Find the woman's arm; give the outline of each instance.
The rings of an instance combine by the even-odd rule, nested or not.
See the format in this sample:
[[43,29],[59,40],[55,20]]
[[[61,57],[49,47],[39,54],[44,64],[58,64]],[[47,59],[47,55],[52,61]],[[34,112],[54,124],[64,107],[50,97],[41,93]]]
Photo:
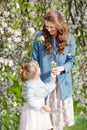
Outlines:
[[76,47],[75,40],[73,35],[70,35],[69,37],[69,41],[70,45],[69,48],[69,52],[66,58],[66,61],[64,65],[63,66],[59,66],[52,69],[52,72],[57,75],[58,75],[63,71],[67,72],[70,71],[70,70],[73,66],[75,59],[75,53]]
[[70,44],[70,48],[67,58],[66,62],[63,66],[66,72],[70,71],[70,70],[73,66],[75,60],[75,56],[76,46],[75,40],[73,35],[71,33],[69,42]]
[[34,39],[33,43],[32,54],[31,59],[34,60],[38,61],[39,64],[39,43],[38,38],[43,34],[41,32],[37,32]]

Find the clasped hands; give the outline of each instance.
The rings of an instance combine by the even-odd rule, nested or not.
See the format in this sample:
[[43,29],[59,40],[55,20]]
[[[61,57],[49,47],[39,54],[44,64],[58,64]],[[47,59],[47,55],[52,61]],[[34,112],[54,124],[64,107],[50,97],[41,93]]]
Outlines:
[[65,70],[63,66],[57,66],[59,67],[52,68],[51,72],[55,75],[59,75],[61,72]]

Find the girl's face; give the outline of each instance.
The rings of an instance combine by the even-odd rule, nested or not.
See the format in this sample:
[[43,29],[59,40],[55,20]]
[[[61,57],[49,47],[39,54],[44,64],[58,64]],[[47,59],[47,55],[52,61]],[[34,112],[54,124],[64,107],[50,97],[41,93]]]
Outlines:
[[45,20],[45,26],[47,30],[50,34],[50,35],[55,36],[57,35],[57,29],[55,24],[51,22]]

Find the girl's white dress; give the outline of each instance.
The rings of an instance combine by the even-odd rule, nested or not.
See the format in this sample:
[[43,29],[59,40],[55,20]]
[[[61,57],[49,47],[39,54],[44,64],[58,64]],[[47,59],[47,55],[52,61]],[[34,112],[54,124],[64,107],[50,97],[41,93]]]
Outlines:
[[44,84],[39,77],[37,80],[25,81],[27,82],[23,83],[22,92],[24,98],[26,102],[23,107],[21,116],[20,117],[20,123],[19,130],[47,130],[53,128],[53,127],[50,120],[50,113],[46,112],[42,109],[42,107],[44,104],[44,98],[50,93],[51,93],[56,86],[56,84],[52,83]]
[[49,113],[44,111],[43,109],[39,110],[37,110],[31,107],[29,107],[29,105],[25,103],[23,108],[21,117],[20,122],[20,128],[18,129],[23,130],[47,130],[52,128],[52,124],[51,123]]

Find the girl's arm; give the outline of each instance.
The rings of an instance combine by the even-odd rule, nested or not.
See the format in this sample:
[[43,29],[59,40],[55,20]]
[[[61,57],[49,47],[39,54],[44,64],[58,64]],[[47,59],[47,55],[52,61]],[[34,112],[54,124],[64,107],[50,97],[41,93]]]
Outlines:
[[35,96],[38,98],[45,98],[47,96],[55,89],[56,85],[56,75],[53,75],[51,72],[51,78],[49,83],[44,83],[43,81],[39,81],[41,82],[37,85],[40,85],[40,91],[38,88],[38,92],[35,93]]

